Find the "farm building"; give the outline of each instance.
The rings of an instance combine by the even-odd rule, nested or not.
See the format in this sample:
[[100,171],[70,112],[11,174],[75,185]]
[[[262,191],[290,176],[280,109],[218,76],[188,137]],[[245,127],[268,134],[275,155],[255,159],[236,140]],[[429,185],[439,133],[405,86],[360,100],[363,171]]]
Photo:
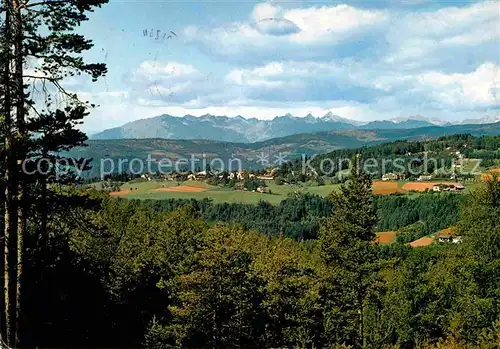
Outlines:
[[395,180],[399,179],[399,176],[397,174],[393,173],[387,173],[382,176],[382,180],[384,181]]
[[230,179],[234,179],[235,178],[238,180],[243,180],[246,172],[242,171],[238,171],[240,172],[231,172],[229,176]]
[[455,227],[451,227],[440,231],[436,233],[436,237],[438,241],[443,243],[446,242],[458,243],[462,242],[462,238],[457,232]]
[[427,181],[432,180],[432,176],[430,175],[422,175],[418,177],[417,180],[418,181]]
[[151,181],[151,177],[147,174],[142,174],[141,177],[141,179],[145,179],[149,181]]
[[201,171],[197,173],[196,172],[196,177],[201,179],[202,178],[206,178],[208,174],[207,175],[207,171]]

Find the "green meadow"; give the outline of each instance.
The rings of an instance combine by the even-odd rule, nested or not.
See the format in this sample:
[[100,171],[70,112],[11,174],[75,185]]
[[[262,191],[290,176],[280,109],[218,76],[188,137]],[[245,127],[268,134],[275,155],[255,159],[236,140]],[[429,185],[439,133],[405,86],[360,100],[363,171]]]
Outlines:
[[[305,184],[301,185],[277,185],[272,181],[267,181],[266,183],[271,193],[261,193],[248,191],[236,190],[229,188],[217,187],[208,185],[204,182],[200,181],[172,182],[174,181],[153,181],[144,182],[132,182],[126,183],[120,187],[122,192],[128,192],[127,195],[119,196],[134,199],[154,199],[158,200],[167,199],[189,199],[193,198],[198,200],[206,198],[210,198],[217,202],[225,202],[232,203],[236,202],[247,203],[257,203],[262,200],[267,201],[273,204],[278,204],[284,199],[294,193],[309,193],[323,196],[327,196],[333,191],[338,189],[339,184],[332,184],[321,186],[309,185]],[[200,187],[205,189],[205,191],[194,192],[182,191],[154,191],[158,189],[178,186]]]

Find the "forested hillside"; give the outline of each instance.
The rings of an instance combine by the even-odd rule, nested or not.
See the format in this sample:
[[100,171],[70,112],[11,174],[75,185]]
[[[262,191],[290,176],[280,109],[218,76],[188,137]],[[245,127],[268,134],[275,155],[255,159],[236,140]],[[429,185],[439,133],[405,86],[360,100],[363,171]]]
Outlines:
[[[234,205],[215,205],[208,202],[156,201],[145,202],[107,198],[97,192],[84,194],[78,208],[65,204],[51,211],[49,224],[52,232],[43,246],[37,245],[36,232],[27,241],[29,254],[26,273],[25,331],[31,334],[23,339],[25,347],[50,347],[241,348],[341,348],[343,344],[356,348],[431,348],[444,341],[458,348],[495,348],[499,338],[500,314],[499,304],[500,278],[498,266],[500,246],[500,181],[492,179],[470,196],[428,194],[415,198],[393,196],[373,199],[368,176],[354,172],[339,194],[333,193],[326,202],[316,197],[291,198],[278,207]],[[405,244],[375,245],[371,242],[379,229],[393,229],[425,218],[433,228],[455,223],[464,239],[462,244],[437,244],[413,249]],[[303,225],[290,237],[301,238],[300,232],[307,231],[312,240],[290,239],[285,233],[298,224]],[[465,199],[465,205],[460,204],[458,197]],[[42,303],[30,300],[45,299]]]
[[[234,158],[241,160],[243,167],[247,169],[259,169],[267,166],[275,160],[274,156],[279,155],[283,156],[285,160],[299,159],[303,156],[310,157],[314,155],[327,153],[338,149],[368,147],[397,140],[406,139],[416,141],[432,140],[444,136],[460,133],[466,133],[475,136],[500,134],[500,123],[479,125],[457,125],[446,127],[436,126],[412,129],[386,130],[347,130],[313,133],[305,133],[253,143],[234,143],[205,140],[142,139],[96,140],[88,140],[88,147],[79,147],[71,150],[70,155],[76,157],[93,158],[92,171],[86,174],[87,178],[98,176],[102,160],[107,159],[114,162],[117,170],[119,158],[129,163],[133,158],[146,162],[148,155],[153,159],[153,171],[157,171],[157,163],[162,159],[168,159],[173,162],[179,159],[189,159],[193,156],[200,161],[205,157],[209,163],[213,158],[219,158],[227,165],[229,159]],[[173,168],[164,168],[163,171],[169,171]],[[267,162],[262,160],[262,156],[266,156]]]
[[[246,229],[254,230],[268,236],[276,236],[281,235],[300,240],[307,239],[316,239],[321,219],[336,213],[330,199],[306,193],[307,194],[295,194],[284,200],[278,205],[272,205],[265,201],[261,201],[258,205],[238,203],[213,203],[210,199],[200,200],[178,200],[174,199],[154,200],[139,200],[119,199],[125,206],[150,208],[159,213],[167,213],[186,206],[190,206],[208,222],[235,222],[240,224]],[[396,230],[418,222],[423,224],[422,236],[429,234],[456,224],[460,207],[465,197],[451,193],[430,193],[411,196],[401,195],[375,196],[373,204],[376,209],[378,221],[375,231],[385,231]]]
[[[371,168],[373,176],[380,178],[383,173],[395,172],[404,174],[408,177],[416,176],[410,172],[422,174],[431,173],[442,168],[449,170],[453,162],[457,162],[457,151],[465,158],[481,159],[481,166],[486,167],[495,165],[500,157],[500,136],[496,135],[475,137],[469,134],[458,134],[449,136],[440,137],[434,140],[421,141],[399,140],[390,143],[386,143],[349,149],[340,149],[314,157],[309,164],[320,174],[327,174],[334,177],[338,172],[348,168],[350,159],[359,153],[361,165],[366,161],[370,161],[378,165]],[[301,171],[304,162],[297,159],[282,164],[279,169],[279,176],[284,177],[293,171]],[[462,175],[467,175],[465,169],[458,171]],[[425,161],[432,158],[432,161]]]

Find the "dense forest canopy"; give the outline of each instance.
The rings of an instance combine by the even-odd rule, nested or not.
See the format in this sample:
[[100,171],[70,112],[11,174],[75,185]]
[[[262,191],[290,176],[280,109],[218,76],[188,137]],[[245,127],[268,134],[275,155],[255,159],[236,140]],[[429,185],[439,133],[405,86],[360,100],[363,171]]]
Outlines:
[[[278,205],[272,205],[263,200],[256,205],[240,203],[214,203],[210,199],[198,200],[193,199],[187,200],[174,199],[154,200],[139,200],[117,199],[123,205],[134,207],[143,207],[152,208],[155,212],[166,213],[185,206],[191,206],[208,222],[237,222],[247,229],[251,229],[266,235],[282,235],[300,240],[317,238],[317,233],[322,219],[337,212],[330,199],[307,193],[292,194]],[[423,222],[422,236],[430,234],[453,225],[457,222],[459,209],[465,197],[452,193],[430,193],[409,196],[403,195],[374,196],[373,204],[376,209],[378,220],[375,231],[386,231],[397,230],[417,222]]]
[[[488,167],[496,164],[500,156],[500,136],[483,136],[475,137],[469,134],[458,134],[425,141],[402,140],[376,145],[347,149],[340,149],[327,153],[318,155],[306,162],[320,175],[337,176],[339,171],[348,169],[350,160],[355,154],[360,154],[360,161],[362,165],[367,161],[371,161],[377,164],[371,174],[376,178],[380,178],[383,174],[393,172],[405,174],[407,178],[418,177],[415,173],[421,175],[433,172],[441,168],[450,170],[452,164],[456,159],[456,151],[458,151],[466,158],[481,159],[481,166]],[[304,163],[300,158],[285,163],[280,166],[278,173],[281,178],[285,178],[289,173],[303,171]]]
[[[86,204],[51,213],[49,225],[53,233],[41,250],[31,250],[27,272],[26,325],[31,335],[25,339],[25,346],[58,347],[241,348],[336,348],[343,344],[356,348],[429,348],[440,342],[472,348],[496,348],[500,326],[498,255],[500,239],[500,181],[490,181],[469,196],[446,194],[427,194],[412,198],[404,196],[372,197],[369,178],[352,176],[343,187],[342,192],[325,199],[313,196],[291,198],[278,207],[267,205],[214,204],[208,201],[140,201],[112,199],[97,191],[84,194]],[[371,242],[377,229],[395,228],[424,219],[437,226],[455,223],[465,239],[461,244],[434,244],[428,247],[412,248],[405,244],[375,245]],[[288,238],[282,229],[298,223],[305,225],[314,224],[308,240]],[[447,205],[453,208],[449,217],[442,211]],[[44,303],[29,300],[44,298]],[[400,213],[407,209],[408,217]]]

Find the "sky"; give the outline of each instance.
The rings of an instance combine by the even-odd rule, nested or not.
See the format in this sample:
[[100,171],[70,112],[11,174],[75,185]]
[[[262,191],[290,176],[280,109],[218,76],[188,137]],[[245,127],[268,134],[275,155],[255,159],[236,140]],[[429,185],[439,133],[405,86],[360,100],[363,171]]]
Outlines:
[[321,116],[330,111],[342,117],[362,121],[419,115],[451,121],[500,115],[500,6],[498,1],[371,0],[367,1],[214,1],[159,1],[110,0],[108,4],[92,13],[79,31],[94,41],[95,47],[84,56],[89,61],[107,63],[109,72],[105,78],[93,83],[88,79],[76,79],[66,82],[66,88],[99,105],[86,119],[83,129],[89,133],[122,125],[133,120],[165,114],[180,116],[188,114],[199,116],[205,114],[252,117],[267,119],[284,114]]

